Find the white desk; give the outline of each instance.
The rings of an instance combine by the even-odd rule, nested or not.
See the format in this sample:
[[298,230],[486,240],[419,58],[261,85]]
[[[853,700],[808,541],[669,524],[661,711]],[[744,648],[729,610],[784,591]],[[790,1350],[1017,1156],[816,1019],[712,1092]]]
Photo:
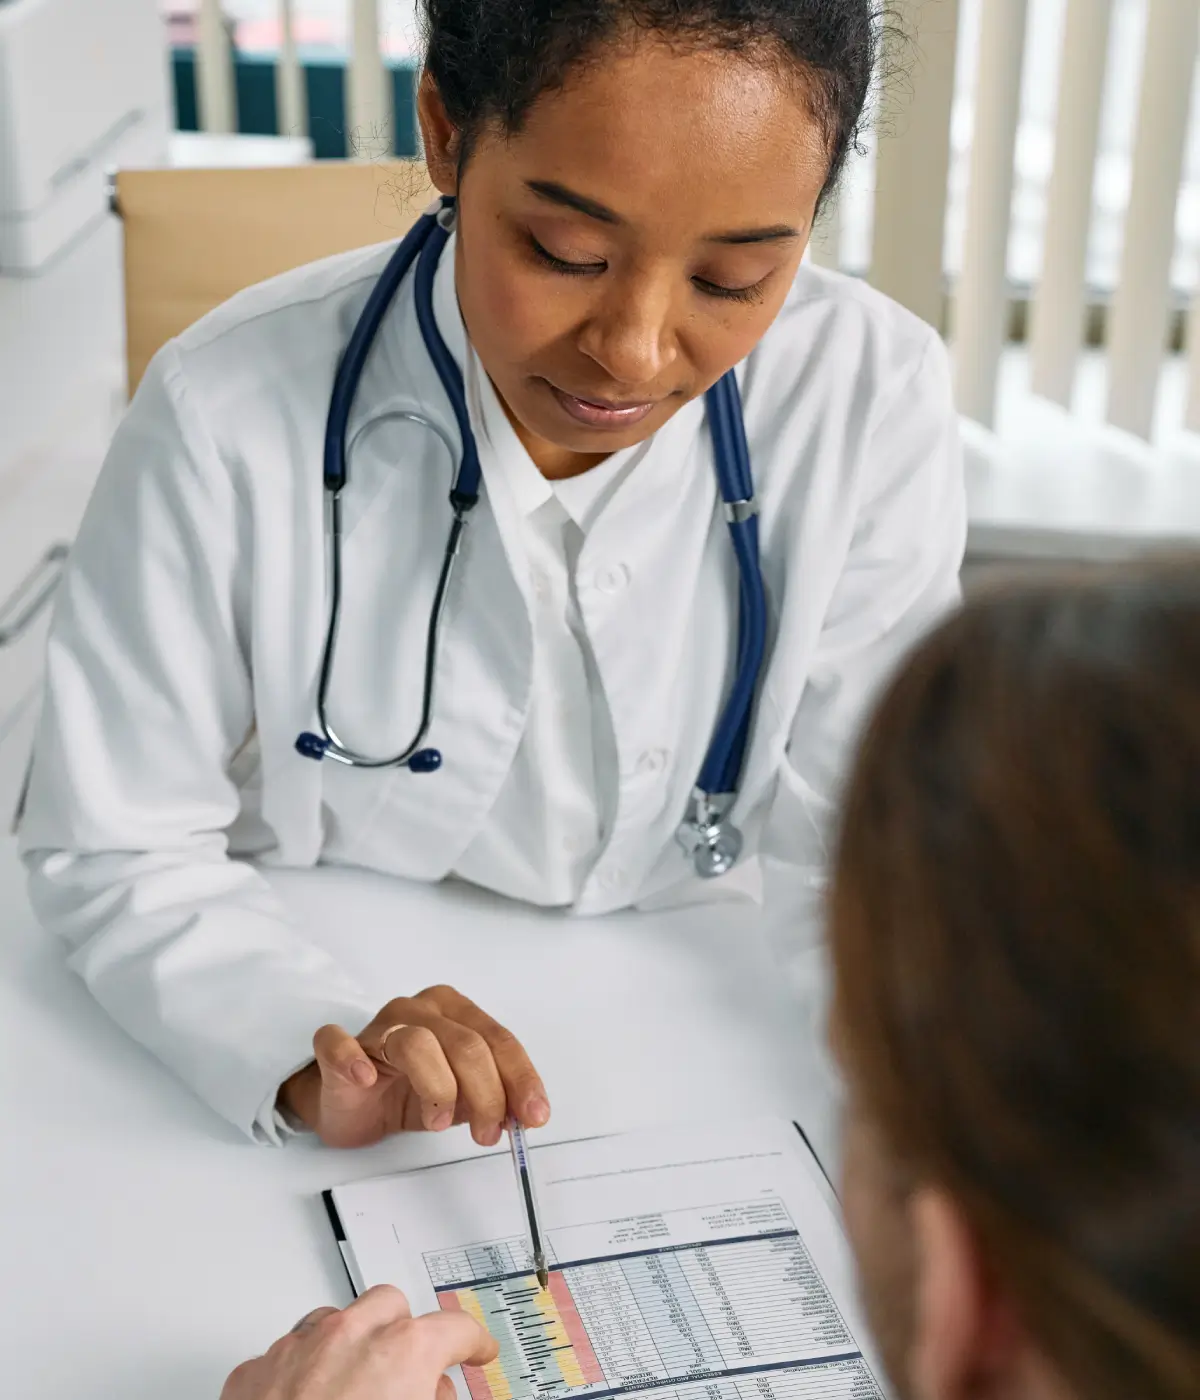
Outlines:
[[1153,447],[1106,425],[1089,423],[1047,401],[1028,396],[1000,436],[965,418],[962,422],[969,521],[967,559],[991,558],[1008,561],[1103,561],[1129,559],[1166,550],[1196,550],[1200,545],[1200,436],[1177,434],[1167,443]]
[[[214,1400],[229,1368],[264,1347],[312,1306],[349,1301],[348,1286],[317,1195],[325,1185],[466,1154],[473,1149],[465,1131],[397,1139],[362,1152],[338,1153],[301,1139],[282,1150],[252,1147],[214,1117],[108,1020],[63,963],[61,950],[34,927],[12,840],[0,842],[0,1030],[4,1083],[0,1157],[3,1392],[17,1400]],[[282,874],[274,881],[320,943],[336,945],[335,930],[354,930],[354,947],[339,949],[344,961],[385,997],[447,980],[476,997],[521,1035],[545,1077],[555,1114],[546,1136],[569,1137],[674,1121],[775,1113],[800,1118],[824,1157],[833,1139],[827,1102],[806,1066],[812,1055],[748,906],[581,921],[543,915],[462,889],[414,887],[368,875],[328,871]]]

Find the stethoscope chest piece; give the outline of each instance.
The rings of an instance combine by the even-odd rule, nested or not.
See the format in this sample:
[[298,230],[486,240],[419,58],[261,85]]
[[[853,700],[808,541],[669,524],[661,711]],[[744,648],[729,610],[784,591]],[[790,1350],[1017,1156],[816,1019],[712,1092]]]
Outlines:
[[741,855],[744,843],[742,833],[727,817],[735,799],[735,794],[710,794],[697,787],[690,797],[686,816],[676,832],[676,840],[692,859],[697,875],[703,878],[714,878],[727,874],[736,864]]

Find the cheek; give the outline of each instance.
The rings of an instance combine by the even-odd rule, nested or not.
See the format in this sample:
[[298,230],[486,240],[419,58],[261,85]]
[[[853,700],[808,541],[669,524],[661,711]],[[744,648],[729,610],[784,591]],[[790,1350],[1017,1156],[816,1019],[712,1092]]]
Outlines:
[[846,1228],[855,1252],[859,1250],[860,1242],[869,1235],[868,1219],[870,1212],[869,1204],[871,1192],[867,1178],[867,1163],[862,1131],[856,1122],[849,1120],[844,1124],[841,1187],[840,1191]]
[[689,362],[695,367],[698,377],[712,382],[751,353],[770,327],[782,305],[783,295],[778,295],[759,305],[740,305],[732,302],[727,309],[716,302],[716,309],[708,314],[691,316],[685,323],[681,338],[685,345]]
[[913,1249],[904,1200],[897,1191],[875,1135],[861,1123],[849,1121],[844,1132],[842,1180],[843,1213],[858,1272],[859,1291],[870,1328],[892,1385],[901,1398],[909,1394],[906,1377],[913,1327],[913,1288],[915,1279]]
[[546,295],[545,279],[496,242],[484,240],[483,246],[473,248],[470,259],[459,270],[459,291],[463,314],[473,344],[484,360],[493,379],[497,378],[492,362],[498,360],[517,365],[560,336],[566,323],[556,298]]

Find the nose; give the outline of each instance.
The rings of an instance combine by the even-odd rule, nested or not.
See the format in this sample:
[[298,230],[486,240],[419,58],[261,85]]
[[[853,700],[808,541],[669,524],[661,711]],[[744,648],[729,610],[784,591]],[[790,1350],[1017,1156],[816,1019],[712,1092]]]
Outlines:
[[665,278],[629,277],[605,286],[603,298],[583,327],[579,339],[579,348],[600,367],[613,382],[627,387],[648,386],[657,382],[678,356],[672,291]]

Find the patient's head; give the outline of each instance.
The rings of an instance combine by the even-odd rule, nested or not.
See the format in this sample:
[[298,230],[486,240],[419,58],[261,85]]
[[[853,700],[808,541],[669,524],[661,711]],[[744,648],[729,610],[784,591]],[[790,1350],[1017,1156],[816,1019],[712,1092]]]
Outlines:
[[1066,1397],[1109,1400],[1180,1400],[1200,1396],[1200,570],[1164,567],[1028,589],[975,602],[928,640],[898,677],[869,730],[848,795],[832,908],[837,985],[833,1037],[851,1083],[844,1194],[870,1319],[899,1394],[907,1400]]

